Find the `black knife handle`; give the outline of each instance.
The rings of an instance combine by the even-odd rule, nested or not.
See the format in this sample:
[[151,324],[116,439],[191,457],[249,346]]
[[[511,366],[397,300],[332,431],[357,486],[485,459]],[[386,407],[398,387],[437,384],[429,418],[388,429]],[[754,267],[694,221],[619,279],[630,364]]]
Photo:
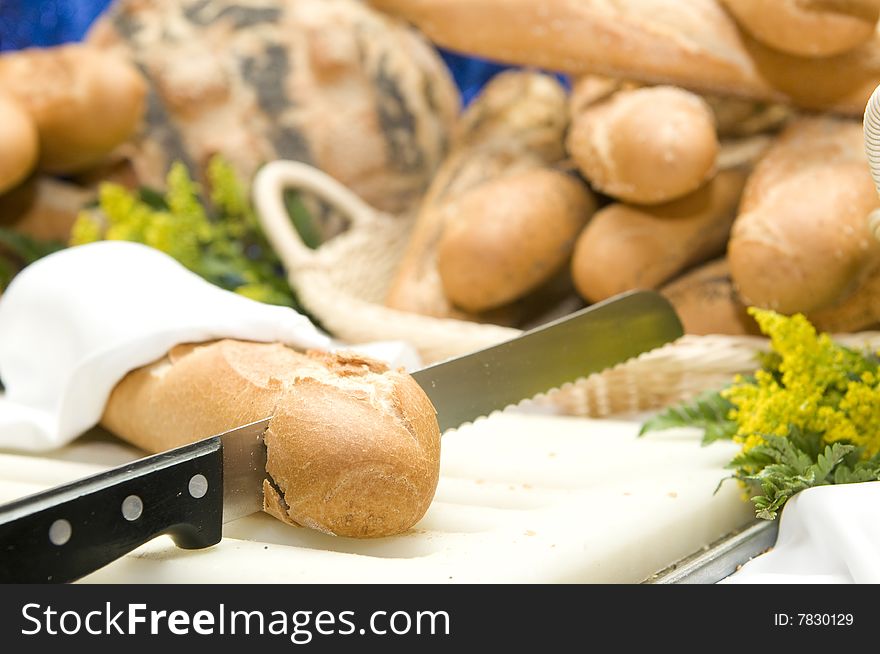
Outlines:
[[136,461],[126,465],[0,506],[0,583],[49,583],[73,581],[100,568],[161,534],[169,534],[179,547],[190,549],[204,548],[219,542],[222,535],[223,498],[222,443],[215,437]]

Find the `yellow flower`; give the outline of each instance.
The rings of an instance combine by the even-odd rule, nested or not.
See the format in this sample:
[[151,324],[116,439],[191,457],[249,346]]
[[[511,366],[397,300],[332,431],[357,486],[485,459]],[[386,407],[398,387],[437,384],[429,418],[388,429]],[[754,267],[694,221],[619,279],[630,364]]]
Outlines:
[[743,450],[747,451],[762,443],[765,435],[785,435],[791,427],[821,434],[826,442],[847,441],[864,448],[863,457],[868,458],[880,452],[880,382],[875,366],[862,355],[834,343],[827,334],[819,334],[803,315],[783,316],[771,311],[751,308],[750,312],[755,318],[764,333],[770,336],[772,350],[780,356],[776,369],[756,371],[753,381],[737,376],[732,386],[722,393],[734,406],[730,416],[739,424],[735,440],[743,444]]

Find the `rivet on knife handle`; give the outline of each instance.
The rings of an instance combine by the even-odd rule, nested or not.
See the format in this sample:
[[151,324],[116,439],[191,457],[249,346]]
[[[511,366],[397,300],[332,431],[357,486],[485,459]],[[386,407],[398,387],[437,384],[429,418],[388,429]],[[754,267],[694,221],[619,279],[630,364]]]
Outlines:
[[168,452],[149,457],[121,467],[0,506],[0,583],[66,582],[75,580],[98,569],[161,534],[170,534],[179,547],[190,549],[207,547],[221,540],[223,517],[223,464],[221,438],[214,437]]

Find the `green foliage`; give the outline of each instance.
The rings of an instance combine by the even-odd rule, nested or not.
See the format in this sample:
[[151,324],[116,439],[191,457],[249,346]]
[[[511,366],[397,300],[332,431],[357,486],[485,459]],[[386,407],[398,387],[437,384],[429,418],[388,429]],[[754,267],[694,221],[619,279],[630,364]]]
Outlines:
[[14,277],[21,269],[46,255],[63,248],[63,243],[53,241],[36,239],[0,226],[0,289],[5,289]]
[[729,418],[730,411],[735,407],[717,391],[706,391],[690,402],[675,406],[648,420],[643,425],[639,435],[654,431],[659,431],[679,427],[696,427],[704,430],[703,445],[708,444],[717,440],[730,440],[737,431],[737,422]]
[[800,490],[820,485],[880,480],[880,379],[877,353],[859,351],[834,343],[827,334],[818,334],[802,314],[788,317],[769,311],[750,309],[765,333],[771,337],[772,351],[760,357],[762,367],[749,377],[737,377],[730,386],[719,392],[705,393],[692,402],[670,409],[643,424],[642,433],[671,427],[692,426],[704,429],[704,443],[729,437],[743,446],[728,466],[734,470],[732,477],[744,485],[761,489],[752,499],[758,518],[775,519],[787,500]]
[[102,240],[124,240],[142,243],[167,253],[189,269],[216,285],[262,302],[296,307],[295,295],[286,280],[280,262],[260,229],[246,191],[229,164],[218,156],[210,161],[207,170],[210,205],[201,198],[202,190],[180,162],[173,164],[166,179],[166,191],[161,194],[147,188],[134,193],[116,184],[103,184],[100,190],[98,208],[81,212],[72,230],[71,241],[73,245]]

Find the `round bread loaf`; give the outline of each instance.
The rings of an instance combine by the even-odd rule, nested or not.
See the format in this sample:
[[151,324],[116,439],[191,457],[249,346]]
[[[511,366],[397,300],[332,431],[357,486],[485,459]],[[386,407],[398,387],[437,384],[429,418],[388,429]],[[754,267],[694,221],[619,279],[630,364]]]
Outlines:
[[405,531],[423,516],[433,497],[439,477],[440,435],[434,407],[411,376],[390,369],[382,363],[353,353],[301,353],[283,345],[225,340],[202,344],[177,346],[162,360],[133,371],[117,384],[106,406],[101,425],[130,442],[151,452],[166,450],[274,415],[264,436],[267,449],[267,476],[264,482],[264,509],[280,520],[335,535],[361,538],[393,535]]
[[441,58],[419,33],[402,21],[392,19],[356,0],[288,0],[273,2],[243,2],[235,0],[152,2],[117,0],[88,36],[90,43],[122,51],[136,61],[149,82],[150,108],[145,126],[130,153],[139,179],[146,185],[161,186],[171,161],[182,160],[200,177],[211,156],[220,152],[244,179],[250,179],[260,165],[281,158],[309,163],[334,177],[376,208],[397,214],[415,206],[445,153],[460,103],[457,89]]
[[128,139],[139,126],[145,110],[146,87],[138,72],[123,58],[80,45],[69,45],[46,49],[31,49],[0,55],[0,86],[20,103],[32,118],[39,134],[39,168],[52,173],[71,173],[97,164],[115,148]]
[[548,169],[533,169],[510,174],[482,184],[447,204],[444,210],[448,215],[437,249],[437,264],[445,295],[453,304],[468,311],[479,312],[495,308],[522,297],[549,279],[567,263],[578,235],[595,210],[596,203],[590,190],[581,182],[568,174]]
[[828,57],[849,51],[868,41],[875,32],[880,14],[880,3],[876,0],[768,0],[721,0],[747,31],[758,40],[769,46],[790,54],[808,57]]
[[0,155],[0,193],[3,193],[19,184],[27,177],[36,164],[39,146],[37,131],[33,121],[21,104],[5,94],[0,94],[0,141],[2,148]]
[[718,143],[712,111],[702,98],[682,89],[661,86],[620,91],[574,115],[567,142],[568,150],[579,168],[596,189],[621,200],[643,204],[662,203],[682,196],[696,189],[714,174]]

